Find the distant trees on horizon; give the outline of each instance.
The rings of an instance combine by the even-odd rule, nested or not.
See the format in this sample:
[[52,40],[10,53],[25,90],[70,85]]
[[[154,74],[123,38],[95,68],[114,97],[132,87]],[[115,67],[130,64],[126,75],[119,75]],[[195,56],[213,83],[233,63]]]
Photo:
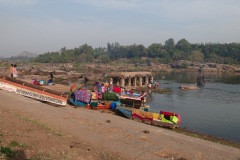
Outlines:
[[185,39],[179,40],[176,44],[173,38],[169,38],[164,44],[158,43],[154,43],[145,48],[143,45],[138,45],[134,44],[125,46],[121,45],[117,42],[111,44],[107,42],[107,48],[103,47],[95,48],[86,44],[84,44],[76,48],[72,49],[67,49],[64,47],[58,52],[48,52],[40,55],[34,59],[35,62],[48,63],[54,63],[77,62],[97,62],[106,63],[112,60],[117,60],[122,58],[126,58],[135,59],[143,57],[154,58],[158,58],[160,63],[170,63],[174,61],[181,60],[187,60],[195,62],[210,62],[228,64],[240,64],[240,43],[223,43],[225,44],[216,43],[194,44],[190,43]]

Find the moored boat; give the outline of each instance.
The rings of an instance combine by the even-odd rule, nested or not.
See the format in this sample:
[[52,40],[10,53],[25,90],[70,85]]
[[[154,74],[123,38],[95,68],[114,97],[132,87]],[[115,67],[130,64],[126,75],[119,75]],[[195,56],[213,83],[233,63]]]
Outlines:
[[138,121],[144,123],[159,126],[173,129],[176,128],[177,128],[181,121],[181,116],[178,114],[172,112],[160,111],[159,113],[153,112],[151,111],[149,107],[141,107],[138,109],[122,107],[123,106],[119,106],[118,105],[117,110],[121,113],[126,117],[130,119]]
[[140,93],[134,92],[134,90],[128,91],[124,91],[124,89],[123,88],[118,86],[114,86],[113,88],[113,92],[116,93],[116,94],[120,100],[120,102],[126,105],[127,106],[133,106],[133,107],[138,109],[146,103],[147,96],[145,95],[148,95],[144,92]]
[[27,82],[12,78],[4,76],[0,76],[0,89],[1,89],[19,94],[27,97],[35,99],[41,101],[43,101],[59,105],[66,105],[68,97],[69,96],[64,93],[60,92],[42,87],[43,86],[37,86]]
[[115,93],[107,92],[103,93],[101,92],[91,91],[81,86],[78,87],[80,88],[74,89],[70,89],[70,91],[72,91],[70,100],[68,101],[75,106],[81,107],[85,107],[89,109],[110,109],[111,102],[119,100],[116,94]]
[[181,85],[179,88],[179,89],[184,90],[195,90],[199,89],[199,87],[192,85]]

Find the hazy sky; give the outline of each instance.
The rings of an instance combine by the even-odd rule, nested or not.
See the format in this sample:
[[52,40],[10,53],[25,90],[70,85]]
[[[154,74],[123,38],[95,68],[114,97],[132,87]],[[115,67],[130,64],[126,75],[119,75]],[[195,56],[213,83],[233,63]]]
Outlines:
[[106,47],[108,43],[112,43],[117,42],[121,45],[142,44],[146,47],[153,43],[159,43],[164,44],[167,39],[172,38],[176,41],[184,38],[191,43],[205,43],[209,42],[218,43],[223,43],[240,42],[240,0],[0,0],[0,56],[8,57],[26,51],[41,54],[47,52],[57,51],[64,47],[71,49],[86,44],[96,47]]

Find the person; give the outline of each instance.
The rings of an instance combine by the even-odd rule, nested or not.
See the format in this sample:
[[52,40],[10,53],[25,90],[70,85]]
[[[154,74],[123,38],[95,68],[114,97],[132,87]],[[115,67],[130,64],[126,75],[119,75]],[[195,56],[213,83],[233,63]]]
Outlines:
[[155,90],[159,88],[160,84],[159,80],[158,82],[157,80],[154,85],[154,88]]
[[98,92],[102,92],[101,83],[99,80],[97,83],[97,90]]
[[205,78],[203,74],[199,74],[201,75],[197,78],[197,85],[199,86],[203,86],[205,83]]
[[202,73],[202,68],[204,67],[200,66],[199,65],[198,72],[201,73]]
[[90,80],[85,76],[87,75],[82,75],[78,77],[79,82],[78,83],[82,85],[83,85],[83,87],[87,88],[87,82]]
[[39,82],[38,82],[36,77],[33,77],[32,82],[32,84],[37,85],[39,85]]
[[107,77],[109,76],[105,73],[102,80],[104,83],[108,82],[109,77]]
[[101,92],[104,93],[106,92],[106,88],[104,84],[105,83],[102,83],[101,88]]
[[145,106],[144,102],[145,98],[144,99],[145,95],[145,93],[142,89],[141,98],[141,103],[144,108],[144,104]]
[[87,88],[87,85],[88,79],[85,74],[84,79],[84,87]]
[[152,86],[152,84],[150,82],[147,86],[149,87],[147,88],[151,88]]
[[52,85],[53,84],[53,80],[50,78],[48,81],[48,85]]
[[12,70],[13,78],[17,78],[18,75],[17,70],[17,66],[18,65],[14,64]]
[[109,78],[109,91],[112,91],[113,89],[113,79],[111,78]]
[[158,80],[156,83],[157,88],[158,87],[160,86],[160,82]]
[[50,77],[52,80],[53,82],[54,75],[53,77],[53,72],[50,72]]
[[13,78],[13,67],[14,65],[12,63],[9,69],[10,73],[10,77]]
[[131,95],[134,93],[134,89],[133,88],[129,91],[129,95],[130,93]]

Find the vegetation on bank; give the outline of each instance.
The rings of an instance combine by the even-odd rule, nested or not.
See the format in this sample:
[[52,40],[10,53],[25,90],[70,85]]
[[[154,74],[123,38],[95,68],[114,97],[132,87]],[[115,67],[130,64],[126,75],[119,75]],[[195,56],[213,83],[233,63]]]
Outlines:
[[121,45],[117,42],[112,44],[108,43],[106,48],[103,47],[95,48],[86,44],[85,44],[73,49],[67,49],[64,47],[58,52],[50,52],[39,55],[38,57],[34,59],[35,62],[46,63],[55,63],[78,62],[96,62],[107,63],[113,60],[116,60],[124,58],[132,59],[132,62],[139,63],[141,57],[154,58],[158,58],[160,63],[171,63],[175,61],[182,60],[186,60],[194,62],[209,62],[225,64],[240,64],[240,43],[226,43],[222,44],[218,43],[194,44],[189,42],[185,39],[182,39],[175,43],[174,39],[170,38],[171,39],[166,40],[164,44],[158,43],[154,43],[147,47],[145,47],[142,45],[131,45],[125,46]]

